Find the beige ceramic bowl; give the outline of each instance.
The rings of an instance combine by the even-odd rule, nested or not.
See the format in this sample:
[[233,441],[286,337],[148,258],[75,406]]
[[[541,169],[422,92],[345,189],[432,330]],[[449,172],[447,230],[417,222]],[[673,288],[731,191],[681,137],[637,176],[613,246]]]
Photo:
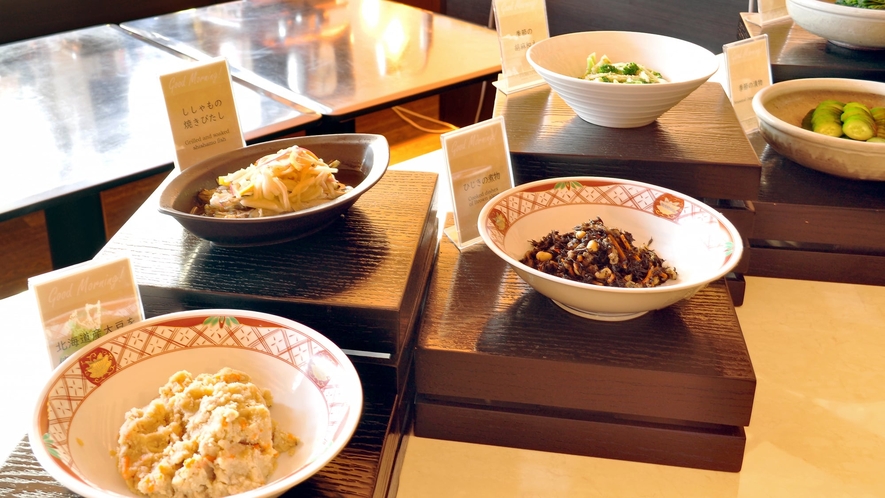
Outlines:
[[870,143],[822,135],[802,128],[801,124],[806,114],[824,100],[859,101],[870,107],[885,106],[885,83],[860,80],[835,78],[811,78],[783,81],[763,89],[755,95],[752,104],[758,119],[760,133],[775,151],[801,165],[826,173],[852,179],[885,181],[885,143]]
[[[719,62],[712,52],[695,44],[675,38],[647,33],[616,31],[589,31],[554,36],[536,43],[527,52],[527,60],[537,72],[583,120],[596,125],[617,128],[634,128],[650,124],[694,91],[718,70]],[[587,68],[587,57],[594,52],[600,57],[605,54],[614,62],[635,62],[661,73],[668,83],[639,85],[617,84],[589,81],[582,78]]]
[[205,310],[174,313],[144,320],[96,339],[62,363],[52,374],[39,397],[28,438],[38,462],[64,487],[86,498],[136,497],[118,472],[112,452],[116,447],[118,431],[129,408],[146,406],[173,373],[186,369],[193,374],[218,372],[222,367],[230,367],[247,373],[256,385],[271,390],[274,402],[269,411],[280,427],[302,439],[293,453],[279,456],[277,468],[266,485],[238,496],[256,498],[277,497],[320,470],[344,448],[354,432],[361,415],[363,395],[359,378],[348,358],[330,340],[302,324],[268,314],[237,310]]
[[[575,177],[543,180],[517,186],[494,197],[482,208],[478,221],[480,234],[487,246],[510,265],[523,280],[564,309],[576,315],[599,320],[614,321],[631,319],[691,297],[709,283],[722,277],[732,270],[741,258],[743,247],[739,233],[729,221],[708,205],[675,191],[635,181],[595,177]],[[554,229],[566,234],[578,225],[599,216],[607,226],[630,232],[638,242],[653,241],[649,247],[678,271],[678,278],[656,288],[612,288],[572,281],[539,271],[522,264],[520,260],[531,247],[530,241],[540,239]]]
[[865,9],[834,4],[834,0],[787,0],[786,5],[789,13],[795,23],[809,32],[828,40],[837,45],[854,49],[885,49],[885,10]]

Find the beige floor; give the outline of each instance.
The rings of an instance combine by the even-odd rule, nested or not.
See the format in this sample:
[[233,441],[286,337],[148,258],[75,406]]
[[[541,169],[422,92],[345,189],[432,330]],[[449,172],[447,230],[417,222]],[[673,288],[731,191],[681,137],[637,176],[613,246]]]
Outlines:
[[757,376],[757,388],[752,418],[749,428],[742,472],[724,473],[443,441],[414,437],[409,438],[398,494],[399,498],[474,497],[885,497],[885,294],[885,287],[876,287],[749,277],[745,303],[737,311]]

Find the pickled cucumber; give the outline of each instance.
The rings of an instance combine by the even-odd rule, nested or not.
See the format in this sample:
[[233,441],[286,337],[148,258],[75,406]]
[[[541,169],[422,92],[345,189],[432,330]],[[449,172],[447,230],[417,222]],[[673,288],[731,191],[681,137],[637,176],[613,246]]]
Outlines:
[[813,132],[835,137],[841,137],[843,134],[841,116],[843,112],[844,103],[834,100],[825,100],[818,104],[811,116],[811,128]]
[[877,130],[877,137],[885,140],[885,107],[875,107],[870,109],[871,114],[876,122]]
[[865,141],[877,135],[876,123],[868,107],[860,103],[854,102],[850,102],[845,104],[841,115],[842,127],[844,135],[854,140]]
[[879,142],[885,141],[885,107],[876,107],[870,108],[859,102],[850,102],[844,103],[837,100],[823,100],[803,120],[802,127],[818,133],[834,137],[845,137],[853,140]]

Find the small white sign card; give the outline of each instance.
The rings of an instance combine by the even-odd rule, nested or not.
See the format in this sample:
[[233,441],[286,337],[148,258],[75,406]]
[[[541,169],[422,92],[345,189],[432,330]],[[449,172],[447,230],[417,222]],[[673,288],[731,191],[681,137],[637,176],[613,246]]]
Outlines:
[[89,261],[29,278],[29,287],[35,296],[44,334],[51,367],[55,368],[69,356],[92,341],[113,331],[144,319],[143,307],[129,256],[125,256],[103,261]]
[[758,120],[752,106],[753,97],[764,88],[772,84],[771,68],[768,38],[767,33],[758,36],[724,45],[723,49],[725,62],[726,82],[725,88],[745,133],[749,133],[758,127]]
[[503,117],[498,116],[481,122],[441,135],[441,144],[449,175],[455,225],[446,229],[445,233],[460,250],[481,241],[478,228],[479,212],[492,197],[514,186],[507,136]]
[[767,23],[789,17],[789,12],[786,5],[786,0],[749,0],[749,10],[750,14],[745,17],[748,21],[759,26],[763,26]]
[[192,67],[160,76],[175,148],[177,169],[182,170],[203,160],[224,152],[244,147],[245,143],[233,95],[232,84],[228,63],[225,58],[214,58],[206,61],[194,63]]
[[502,73],[492,85],[507,94],[542,84],[543,80],[533,69],[526,58],[526,51],[534,44],[549,37],[549,31],[545,0],[493,0],[493,6],[502,62]]

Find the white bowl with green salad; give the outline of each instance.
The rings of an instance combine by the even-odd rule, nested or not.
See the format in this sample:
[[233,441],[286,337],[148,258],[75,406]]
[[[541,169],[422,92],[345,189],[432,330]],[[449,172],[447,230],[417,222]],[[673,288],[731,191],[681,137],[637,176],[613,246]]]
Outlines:
[[537,42],[527,52],[527,60],[534,69],[581,119],[595,125],[616,128],[633,128],[649,125],[707,81],[720,68],[716,55],[704,48],[690,42],[666,36],[648,33],[620,31],[589,31],[559,35]]

